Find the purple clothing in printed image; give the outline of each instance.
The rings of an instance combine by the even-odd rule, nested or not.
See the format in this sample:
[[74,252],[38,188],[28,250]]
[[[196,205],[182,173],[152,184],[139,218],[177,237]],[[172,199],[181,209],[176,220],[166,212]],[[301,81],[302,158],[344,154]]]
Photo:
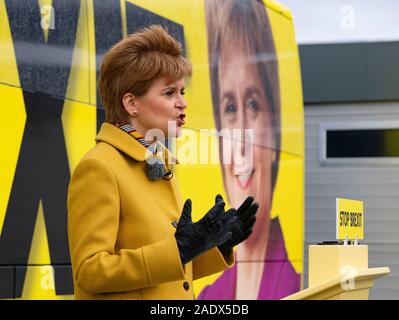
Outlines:
[[[265,263],[257,300],[278,300],[294,293],[300,290],[300,274],[296,273],[293,267],[287,257],[284,241],[279,222],[277,218],[271,220],[270,231],[271,231],[268,243]],[[236,288],[237,266],[238,261],[233,267],[223,272],[219,278],[211,285],[205,287],[198,296],[198,300],[236,300]]]

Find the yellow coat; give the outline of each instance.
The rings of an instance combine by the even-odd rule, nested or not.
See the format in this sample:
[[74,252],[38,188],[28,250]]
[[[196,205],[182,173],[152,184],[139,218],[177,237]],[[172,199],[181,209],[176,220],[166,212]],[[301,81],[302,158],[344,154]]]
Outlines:
[[68,233],[75,294],[75,299],[195,299],[191,281],[226,269],[235,264],[232,249],[225,259],[216,247],[197,257],[186,265],[182,265],[174,234],[176,230],[172,222],[179,220],[182,208],[182,201],[175,176],[170,181],[162,179],[151,182],[146,176],[145,147],[113,124],[104,123],[96,138],[97,144],[82,159],[74,171],[68,190]]

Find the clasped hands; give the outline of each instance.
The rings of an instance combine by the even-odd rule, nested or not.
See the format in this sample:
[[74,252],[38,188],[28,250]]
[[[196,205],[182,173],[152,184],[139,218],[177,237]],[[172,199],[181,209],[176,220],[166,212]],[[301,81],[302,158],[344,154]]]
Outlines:
[[248,196],[238,209],[232,208],[226,211],[224,209],[225,203],[221,195],[217,195],[215,199],[215,204],[198,222],[193,222],[191,217],[192,205],[190,198],[184,204],[181,217],[176,228],[175,236],[183,264],[187,263],[197,256],[217,246],[222,254],[224,255],[232,248],[248,238],[252,232],[252,228],[256,220],[256,213],[259,207],[258,203],[254,203],[254,197]]

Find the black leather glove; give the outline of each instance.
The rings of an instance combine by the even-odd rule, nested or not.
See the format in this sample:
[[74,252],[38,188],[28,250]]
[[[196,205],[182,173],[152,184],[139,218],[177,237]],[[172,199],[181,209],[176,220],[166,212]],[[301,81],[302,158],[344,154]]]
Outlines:
[[[253,203],[254,199],[252,196],[246,198],[246,199],[237,210],[229,210],[224,214],[232,216],[236,216],[237,218],[233,224],[232,231],[232,237],[230,238],[220,245],[218,247],[222,254],[224,255],[231,249],[248,238],[252,232],[252,228],[256,220],[256,213],[259,207],[258,203]],[[222,197],[219,194],[217,197],[217,201],[223,201]]]
[[217,198],[214,205],[205,215],[202,219],[194,223],[191,216],[192,204],[190,199],[186,200],[183,210],[176,229],[175,235],[181,259],[184,265],[195,257],[205,252],[214,247],[226,242],[232,235],[231,229],[234,222],[237,218],[232,215],[224,215],[224,208],[225,204],[223,200]]

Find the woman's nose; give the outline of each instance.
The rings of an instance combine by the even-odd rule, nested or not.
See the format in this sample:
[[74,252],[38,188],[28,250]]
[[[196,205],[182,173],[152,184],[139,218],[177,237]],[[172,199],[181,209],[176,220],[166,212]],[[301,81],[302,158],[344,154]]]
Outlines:
[[186,107],[187,108],[188,105],[186,101],[183,97],[182,95],[179,100],[177,102],[176,107],[182,109],[183,111]]
[[248,123],[245,112],[241,112],[239,115],[237,123],[237,128],[239,129],[238,142],[236,145],[236,151],[242,156],[244,155],[246,151],[244,150],[248,147],[248,143],[249,145],[253,144],[253,132],[254,130],[251,124],[252,123]]

